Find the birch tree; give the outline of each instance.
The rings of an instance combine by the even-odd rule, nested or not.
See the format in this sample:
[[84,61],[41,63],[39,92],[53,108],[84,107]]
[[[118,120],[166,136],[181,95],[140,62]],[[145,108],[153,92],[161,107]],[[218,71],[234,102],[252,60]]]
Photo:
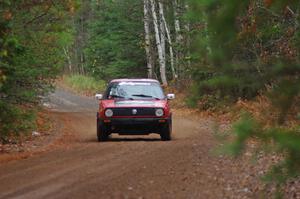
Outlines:
[[163,55],[163,51],[161,43],[161,39],[158,22],[156,11],[156,6],[154,0],[150,0],[151,8],[152,15],[154,28],[155,34],[156,43],[158,54],[160,70],[160,74],[163,85],[167,86],[168,84],[166,76],[166,66],[165,59]]
[[169,45],[170,61],[170,62],[172,73],[173,80],[177,79],[177,75],[174,67],[174,61],[173,44],[171,38],[170,30],[169,30],[167,22],[164,15],[163,6],[161,9],[161,18],[163,26],[163,27],[165,30],[165,36],[167,36],[167,40]]
[[153,63],[153,59],[151,51],[150,31],[150,26],[149,21],[150,23],[149,6],[149,0],[144,0],[144,21],[145,39],[145,48],[147,64],[147,70],[148,78],[153,78],[153,70],[154,66]]
[[[173,0],[172,2],[173,6],[174,20],[175,33],[175,37],[176,45],[179,46],[183,45],[182,44],[183,37],[181,33],[181,30],[179,16],[178,9],[179,11],[179,0]],[[175,63],[178,73],[181,71],[179,64],[179,60],[181,57],[179,48],[177,46],[176,52],[176,58]]]
[[[190,68],[191,66],[190,55],[191,57],[190,53],[191,55],[190,51],[191,45],[190,36],[189,31],[190,33],[190,23],[187,21],[185,21],[184,30],[185,28],[186,35],[185,33],[186,39],[185,37],[186,42],[185,43],[186,49],[185,56],[188,57],[187,63],[187,67]],[[185,12],[188,12],[189,8],[189,7],[188,3],[185,3]]]
[[162,54],[164,61],[166,56],[166,52],[165,48],[166,50],[165,33],[166,35],[165,26],[163,20],[164,16],[164,12],[163,3],[160,1],[158,1],[159,15],[159,25],[160,39],[162,51]]
[[63,47],[63,51],[65,56],[68,63],[68,68],[70,73],[72,73],[72,62],[68,47]]
[[181,34],[180,22],[179,18],[178,7],[179,9],[179,4],[178,0],[173,0],[173,5],[174,19],[174,23],[176,38],[176,42],[180,42],[183,38]]

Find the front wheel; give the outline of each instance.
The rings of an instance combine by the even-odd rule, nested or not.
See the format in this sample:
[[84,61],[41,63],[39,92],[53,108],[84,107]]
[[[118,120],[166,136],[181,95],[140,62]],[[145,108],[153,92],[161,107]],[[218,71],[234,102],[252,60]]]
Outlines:
[[172,118],[170,118],[169,122],[163,127],[160,133],[161,139],[163,141],[169,141],[173,138],[171,138],[172,130]]
[[103,141],[107,141],[109,137],[109,133],[107,127],[104,126],[102,122],[99,121],[99,119],[97,119],[97,138],[99,142]]

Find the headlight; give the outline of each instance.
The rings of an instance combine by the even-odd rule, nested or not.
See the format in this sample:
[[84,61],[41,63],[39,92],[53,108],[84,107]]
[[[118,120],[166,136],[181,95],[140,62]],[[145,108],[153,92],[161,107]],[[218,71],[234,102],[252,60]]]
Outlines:
[[163,116],[164,112],[163,109],[156,109],[155,114],[155,115],[159,117]]
[[113,115],[113,111],[110,109],[106,109],[105,112],[105,116],[108,117],[112,117]]

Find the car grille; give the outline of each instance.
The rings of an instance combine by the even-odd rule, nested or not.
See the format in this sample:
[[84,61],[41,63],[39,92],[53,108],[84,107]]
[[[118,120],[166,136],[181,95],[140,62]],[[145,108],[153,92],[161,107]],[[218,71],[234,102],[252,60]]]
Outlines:
[[[157,109],[153,108],[112,108],[114,116],[155,116],[155,110]],[[134,109],[136,110],[136,114],[134,114]]]

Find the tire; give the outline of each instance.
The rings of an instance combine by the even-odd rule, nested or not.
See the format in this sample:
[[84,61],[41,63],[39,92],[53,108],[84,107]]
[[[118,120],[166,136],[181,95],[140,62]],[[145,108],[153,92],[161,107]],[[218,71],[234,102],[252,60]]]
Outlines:
[[97,136],[98,142],[100,142],[107,141],[109,137],[109,132],[107,128],[108,127],[105,127],[101,121],[100,122],[98,118],[97,121]]
[[160,133],[161,139],[163,141],[169,141],[173,138],[171,137],[172,131],[172,118],[170,118],[168,123],[163,127]]

